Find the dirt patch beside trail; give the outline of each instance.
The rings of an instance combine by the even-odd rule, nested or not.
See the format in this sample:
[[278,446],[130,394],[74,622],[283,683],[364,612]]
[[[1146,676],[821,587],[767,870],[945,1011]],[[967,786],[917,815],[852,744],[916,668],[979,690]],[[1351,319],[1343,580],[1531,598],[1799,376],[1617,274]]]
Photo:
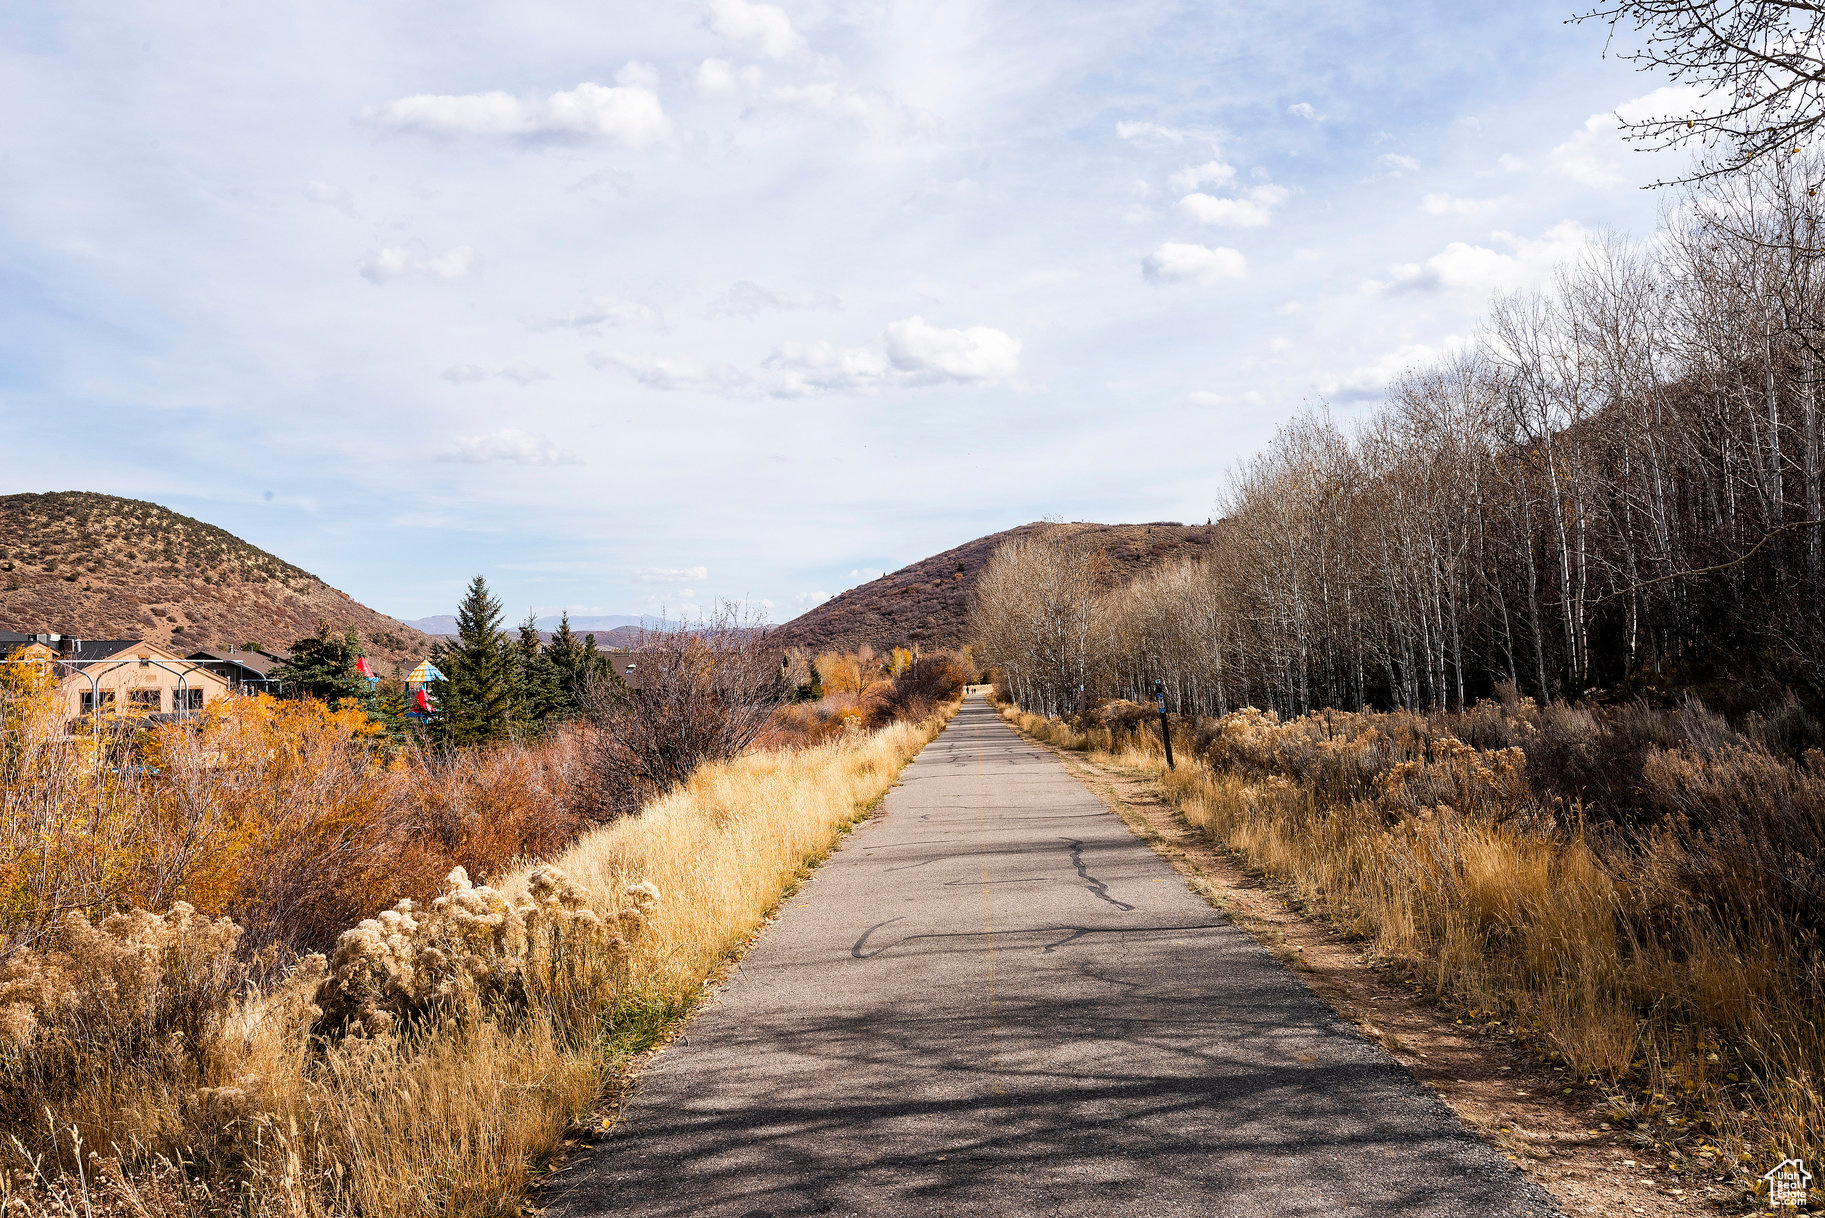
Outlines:
[[1418,997],[1414,988],[1374,965],[1363,943],[1348,938],[1319,917],[1302,912],[1183,819],[1149,776],[1026,737],[1057,754],[1067,769],[1187,877],[1194,890],[1268,948],[1340,1015],[1359,1025],[1473,1129],[1517,1164],[1570,1215],[1646,1215],[1650,1218],[1751,1213],[1738,1189],[1713,1178],[1672,1173],[1664,1156],[1638,1144],[1636,1129],[1611,1126],[1602,1093],[1571,1078],[1565,1068],[1548,1065],[1509,1037],[1467,1024]]

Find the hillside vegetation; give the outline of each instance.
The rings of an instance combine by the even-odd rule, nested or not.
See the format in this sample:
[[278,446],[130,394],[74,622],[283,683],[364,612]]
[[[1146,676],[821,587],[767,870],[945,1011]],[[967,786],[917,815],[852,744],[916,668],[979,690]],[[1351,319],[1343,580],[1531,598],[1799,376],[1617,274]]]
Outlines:
[[0,495],[0,627],[23,632],[53,632],[89,638],[145,638],[183,653],[210,646],[256,642],[277,647],[314,632],[320,619],[339,632],[352,627],[376,657],[392,661],[422,658],[430,644],[422,633],[363,605],[305,571],[216,527],[147,502],[91,492]]
[[1034,522],[978,538],[841,593],[783,625],[773,637],[778,644],[810,650],[856,651],[865,646],[886,654],[895,647],[958,648],[968,640],[967,613],[971,594],[987,562],[1006,542],[1039,533],[1075,539],[1083,548],[1105,555],[1107,576],[1112,583],[1122,584],[1152,569],[1199,557],[1207,551],[1219,526],[1170,523],[1116,524]]

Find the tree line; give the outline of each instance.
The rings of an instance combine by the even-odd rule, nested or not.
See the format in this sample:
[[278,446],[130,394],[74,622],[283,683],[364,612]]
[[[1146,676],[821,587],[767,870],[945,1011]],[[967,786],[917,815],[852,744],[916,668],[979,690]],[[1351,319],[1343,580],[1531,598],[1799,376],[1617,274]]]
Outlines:
[[[478,574],[458,607],[456,638],[435,644],[428,658],[443,676],[427,688],[436,711],[417,729],[433,743],[448,746],[484,744],[535,733],[549,725],[578,716],[607,687],[620,685],[611,663],[598,649],[594,633],[576,636],[565,613],[548,643],[542,639],[531,614],[518,628],[517,636],[505,630],[503,608]],[[288,695],[313,697],[334,705],[353,701],[396,735],[408,731],[411,694],[401,674],[370,680],[357,669],[366,651],[352,628],[339,635],[323,622],[317,634],[291,643],[288,660],[273,672]]]
[[987,567],[971,604],[974,636],[1013,694],[1032,710],[1059,714],[1087,695],[1146,698],[1159,677],[1177,710],[1214,714],[1250,704],[1293,715],[1320,706],[1459,707],[1504,685],[1542,700],[1584,697],[1598,690],[1697,691],[1725,705],[1757,706],[1793,695],[1816,707],[1825,691],[1825,617],[1821,611],[1821,427],[1818,398],[1825,313],[1819,162],[1802,153],[1687,189],[1670,205],[1654,242],[1602,237],[1544,287],[1497,295],[1475,342],[1397,379],[1379,408],[1348,427],[1322,408],[1296,419],[1235,472],[1218,503],[1221,519],[1211,556],[1116,587],[1103,563],[1061,536],[1010,542]]

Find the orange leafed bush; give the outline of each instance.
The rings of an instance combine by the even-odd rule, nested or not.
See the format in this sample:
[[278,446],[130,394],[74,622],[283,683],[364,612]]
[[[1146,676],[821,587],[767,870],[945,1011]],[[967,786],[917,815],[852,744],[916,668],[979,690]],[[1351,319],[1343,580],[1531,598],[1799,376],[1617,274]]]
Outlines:
[[42,691],[14,688],[0,700],[6,731],[0,738],[0,932],[9,948],[29,944],[68,909],[99,913],[134,906],[163,909],[183,900],[201,913],[229,915],[245,928],[248,944],[300,951],[321,949],[377,900],[432,897],[453,865],[492,874],[522,856],[551,852],[573,838],[584,822],[577,810],[578,759],[574,735],[560,734],[544,742],[441,755],[381,748],[380,731],[360,710],[263,697],[224,699],[193,722],[152,727],[133,740],[64,736],[54,706]]

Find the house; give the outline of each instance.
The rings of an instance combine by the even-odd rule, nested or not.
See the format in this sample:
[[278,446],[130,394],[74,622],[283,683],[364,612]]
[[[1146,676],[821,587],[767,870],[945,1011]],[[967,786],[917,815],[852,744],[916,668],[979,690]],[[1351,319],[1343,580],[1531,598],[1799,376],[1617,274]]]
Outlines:
[[197,711],[228,695],[231,686],[223,676],[158,644],[136,639],[84,640],[65,635],[0,633],[0,661],[45,663],[57,678],[56,695],[68,720],[99,716],[172,716]]
[[287,653],[258,650],[243,650],[231,645],[223,649],[202,650],[190,653],[186,658],[223,678],[233,691],[244,694],[265,693],[277,696],[281,693],[279,681],[271,675],[288,657]]

